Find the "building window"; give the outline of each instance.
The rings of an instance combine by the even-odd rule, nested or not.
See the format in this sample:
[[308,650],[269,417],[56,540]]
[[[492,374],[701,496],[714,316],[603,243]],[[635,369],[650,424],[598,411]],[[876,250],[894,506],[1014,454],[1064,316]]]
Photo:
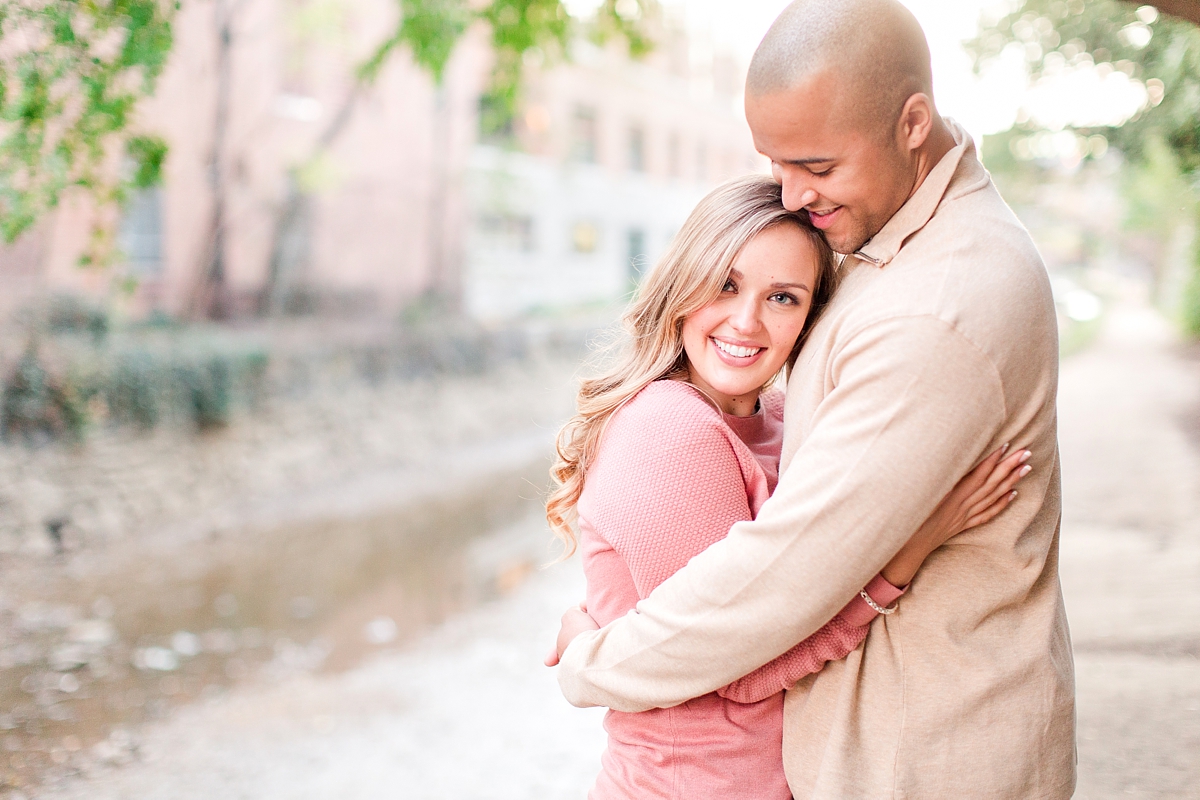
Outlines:
[[647,268],[646,236],[644,230],[637,228],[628,230],[627,239],[627,247],[629,270],[629,276],[635,282],[639,281]]
[[629,134],[629,151],[628,155],[629,167],[631,171],[641,173],[646,172],[645,143],[645,132],[643,128],[635,126],[630,129]]
[[595,253],[599,246],[599,228],[595,223],[588,221],[579,221],[573,225],[571,233],[572,247],[576,253],[586,254]]
[[477,224],[477,229],[482,246],[486,249],[513,252],[533,252],[536,248],[535,244],[533,220],[530,216],[506,214],[485,214],[480,217]]
[[573,114],[571,152],[572,160],[582,163],[598,163],[598,128],[596,114],[593,108],[578,107]]
[[122,214],[118,235],[119,248],[132,275],[149,278],[159,276],[163,269],[163,239],[161,190],[157,187],[135,190],[130,196],[129,201]]

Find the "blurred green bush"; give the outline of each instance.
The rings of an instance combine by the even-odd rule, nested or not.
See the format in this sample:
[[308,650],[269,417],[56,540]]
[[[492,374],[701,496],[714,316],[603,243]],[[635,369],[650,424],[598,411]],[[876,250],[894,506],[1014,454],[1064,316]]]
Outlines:
[[80,441],[89,425],[102,423],[148,430],[165,423],[185,424],[201,431],[228,425],[236,407],[258,405],[264,393],[269,356],[262,345],[214,335],[205,330],[153,327],[111,335],[108,314],[71,298],[57,298],[48,305],[42,332],[34,334],[15,364],[0,377],[4,388],[0,396],[0,434],[6,442],[16,439],[35,444],[54,439]]
[[318,336],[310,325],[266,327],[253,330],[182,324],[161,316],[136,324],[114,324],[105,310],[74,297],[53,298],[36,316],[27,348],[7,363],[0,359],[0,439],[36,443],[54,440],[80,442],[89,428],[102,425],[146,431],[169,425],[204,432],[228,425],[239,412],[263,408],[271,397],[299,398],[316,391],[335,395],[355,385],[377,386],[395,381],[436,379],[440,376],[482,374],[502,364],[525,360],[539,353],[574,356],[584,353],[592,327],[539,325],[488,329],[444,310],[417,309],[365,335],[358,327],[321,329]]

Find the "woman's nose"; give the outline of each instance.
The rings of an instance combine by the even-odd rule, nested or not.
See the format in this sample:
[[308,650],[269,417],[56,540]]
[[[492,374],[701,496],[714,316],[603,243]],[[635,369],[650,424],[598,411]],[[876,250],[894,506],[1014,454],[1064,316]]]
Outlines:
[[757,332],[761,326],[761,319],[759,313],[759,305],[751,297],[740,297],[737,304],[730,317],[729,322],[732,328],[742,334],[749,334]]

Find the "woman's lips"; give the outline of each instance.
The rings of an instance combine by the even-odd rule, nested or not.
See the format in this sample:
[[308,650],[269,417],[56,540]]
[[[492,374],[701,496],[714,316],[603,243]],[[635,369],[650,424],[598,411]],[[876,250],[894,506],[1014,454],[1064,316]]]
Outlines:
[[835,221],[839,218],[843,208],[839,206],[831,210],[818,212],[819,211],[808,210],[810,220],[814,227],[821,230],[827,229],[833,225]]
[[[727,365],[737,367],[747,367],[757,362],[768,349],[764,347],[748,346],[741,346],[719,340],[714,337],[709,337],[718,358]],[[734,354],[731,349],[737,352],[743,352],[749,350],[755,350],[752,354],[743,356]]]

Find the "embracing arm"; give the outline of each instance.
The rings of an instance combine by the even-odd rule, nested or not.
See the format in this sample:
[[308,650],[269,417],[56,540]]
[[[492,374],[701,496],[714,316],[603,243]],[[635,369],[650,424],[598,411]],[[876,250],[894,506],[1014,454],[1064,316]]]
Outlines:
[[1005,419],[1002,389],[993,366],[977,348],[946,323],[934,317],[908,317],[877,323],[858,334],[839,351],[831,367],[835,387],[817,410],[810,433],[755,521],[744,522],[658,587],[637,610],[601,630],[580,635],[564,652],[558,676],[564,695],[575,705],[603,705],[627,712],[672,705],[717,689],[765,664],[813,633],[891,560],[994,439]]
[[[1018,449],[1005,458],[1006,446],[997,450],[960,481],[884,568],[863,590],[872,599],[873,607],[857,594],[836,617],[808,638],[771,662],[717,691],[721,696],[743,703],[757,702],[781,690],[788,690],[801,678],[822,669],[827,662],[843,658],[858,646],[866,636],[867,626],[878,614],[875,607],[888,608],[905,590],[896,586],[907,586],[926,558],[952,536],[977,525],[984,524],[999,514],[1017,494],[1011,489],[1031,469],[1024,463],[1032,453]],[[594,630],[599,626],[589,626],[580,630]]]
[[[742,703],[757,702],[790,688],[804,676],[820,671],[826,663],[842,659],[859,646],[866,636],[869,623],[878,614],[857,595],[842,611],[813,634],[779,657],[737,680],[717,690],[719,696]],[[878,606],[887,607],[904,592],[889,583],[881,576],[877,576],[864,588]]]

